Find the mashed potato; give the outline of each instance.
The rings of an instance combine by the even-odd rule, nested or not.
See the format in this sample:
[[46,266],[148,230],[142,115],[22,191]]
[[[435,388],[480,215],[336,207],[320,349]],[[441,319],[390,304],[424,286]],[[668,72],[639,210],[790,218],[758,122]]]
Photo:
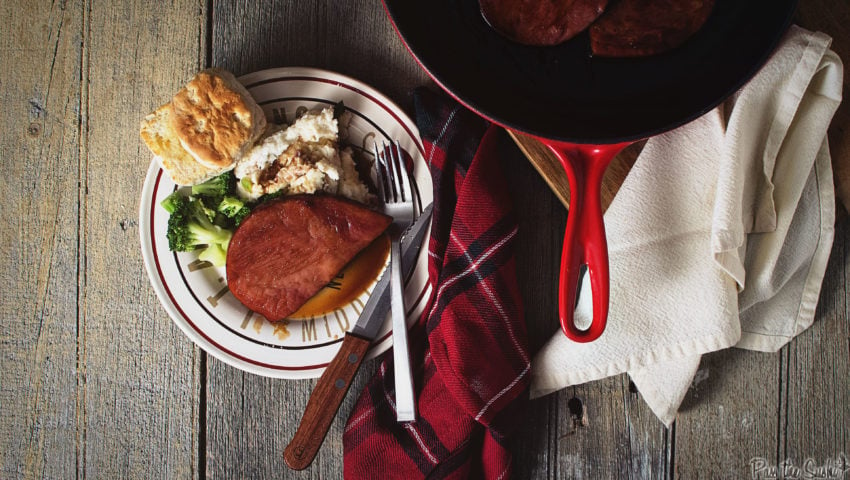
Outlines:
[[333,116],[333,108],[326,108],[319,111],[305,113],[288,127],[275,131],[259,142],[239,161],[234,170],[241,194],[246,198],[255,199],[263,195],[283,190],[284,194],[327,192],[340,195],[364,203],[372,203],[374,197],[360,178],[350,148],[339,149],[339,123]]

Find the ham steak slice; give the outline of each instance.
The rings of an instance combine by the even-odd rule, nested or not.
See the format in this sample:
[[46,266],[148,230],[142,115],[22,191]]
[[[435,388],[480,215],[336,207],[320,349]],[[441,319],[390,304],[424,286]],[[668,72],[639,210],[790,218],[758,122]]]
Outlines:
[[603,13],[608,2],[607,0],[478,0],[482,15],[492,27],[503,35],[519,43],[538,46],[550,46],[565,42],[584,30]]
[[592,53],[597,56],[614,57],[633,57],[653,55],[672,49],[680,45],[703,26],[713,10],[715,0],[620,0],[609,7],[605,14],[598,19],[589,29]]
[[327,195],[296,195],[271,201],[256,208],[242,222],[234,233],[228,248],[226,264],[228,287],[235,297],[247,307],[274,322],[285,319],[333,279],[339,271],[363,249],[386,230],[392,219],[361,204],[338,197]]

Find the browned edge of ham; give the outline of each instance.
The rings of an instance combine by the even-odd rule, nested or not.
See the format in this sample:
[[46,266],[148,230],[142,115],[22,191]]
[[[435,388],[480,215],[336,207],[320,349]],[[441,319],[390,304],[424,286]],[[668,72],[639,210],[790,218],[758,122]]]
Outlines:
[[330,195],[295,195],[272,200],[257,207],[235,230],[228,248],[226,270],[228,287],[235,297],[248,308],[272,321],[284,320],[332,280],[348,262],[386,230],[393,219],[360,203]]
[[612,4],[605,13],[589,29],[592,53],[597,56],[612,57],[633,57],[655,55],[678,47],[702,27],[712,12],[715,0],[621,0]]
[[583,31],[603,13],[608,2],[607,0],[563,0],[559,1],[545,0],[479,0],[480,10],[486,21],[498,32],[515,41],[526,45],[547,46],[555,45],[566,41]]

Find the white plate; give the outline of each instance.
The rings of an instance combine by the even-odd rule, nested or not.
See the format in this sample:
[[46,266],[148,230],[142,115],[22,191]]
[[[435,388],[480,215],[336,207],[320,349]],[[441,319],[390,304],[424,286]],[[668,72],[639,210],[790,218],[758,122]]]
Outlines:
[[[166,237],[168,213],[158,204],[177,187],[160,168],[156,161],[152,161],[144,183],[140,205],[141,247],[150,280],[159,299],[171,318],[191,340],[211,355],[240,369],[260,375],[282,378],[303,378],[318,377],[339,349],[343,336],[355,323],[378,278],[368,281],[368,287],[353,300],[335,310],[303,320],[289,320],[275,324],[250,311],[233,297],[226,286],[225,269],[212,267],[198,268],[197,253],[169,252]],[[332,106],[341,101],[352,114],[348,143],[371,150],[373,143],[397,139],[413,159],[413,177],[423,206],[432,202],[432,182],[416,126],[404,112],[385,96],[359,81],[331,72],[309,68],[278,68],[249,74],[239,78],[262,107],[268,119],[279,123],[284,117],[289,123],[302,110],[322,106]],[[405,302],[408,307],[408,324],[414,323],[423,310],[431,289],[428,281],[427,244],[421,249],[414,272],[405,290]],[[370,350],[370,355],[375,356],[388,349],[392,342],[389,317]]]

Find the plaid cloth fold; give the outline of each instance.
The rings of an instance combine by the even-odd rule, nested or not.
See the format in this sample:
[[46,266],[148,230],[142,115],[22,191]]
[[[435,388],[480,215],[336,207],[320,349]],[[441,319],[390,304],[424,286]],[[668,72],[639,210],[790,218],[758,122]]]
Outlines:
[[432,174],[435,194],[433,223],[429,247],[429,278],[434,288],[427,307],[411,334],[411,351],[419,417],[415,423],[399,424],[395,421],[392,352],[385,354],[377,374],[363,391],[348,420],[344,435],[344,475],[346,479],[403,478],[476,478],[501,479],[510,477],[511,455],[506,441],[522,417],[529,384],[530,359],[521,299],[516,281],[512,244],[517,231],[498,156],[498,129],[444,95],[422,88],[414,93],[416,120],[424,142],[426,159]]

